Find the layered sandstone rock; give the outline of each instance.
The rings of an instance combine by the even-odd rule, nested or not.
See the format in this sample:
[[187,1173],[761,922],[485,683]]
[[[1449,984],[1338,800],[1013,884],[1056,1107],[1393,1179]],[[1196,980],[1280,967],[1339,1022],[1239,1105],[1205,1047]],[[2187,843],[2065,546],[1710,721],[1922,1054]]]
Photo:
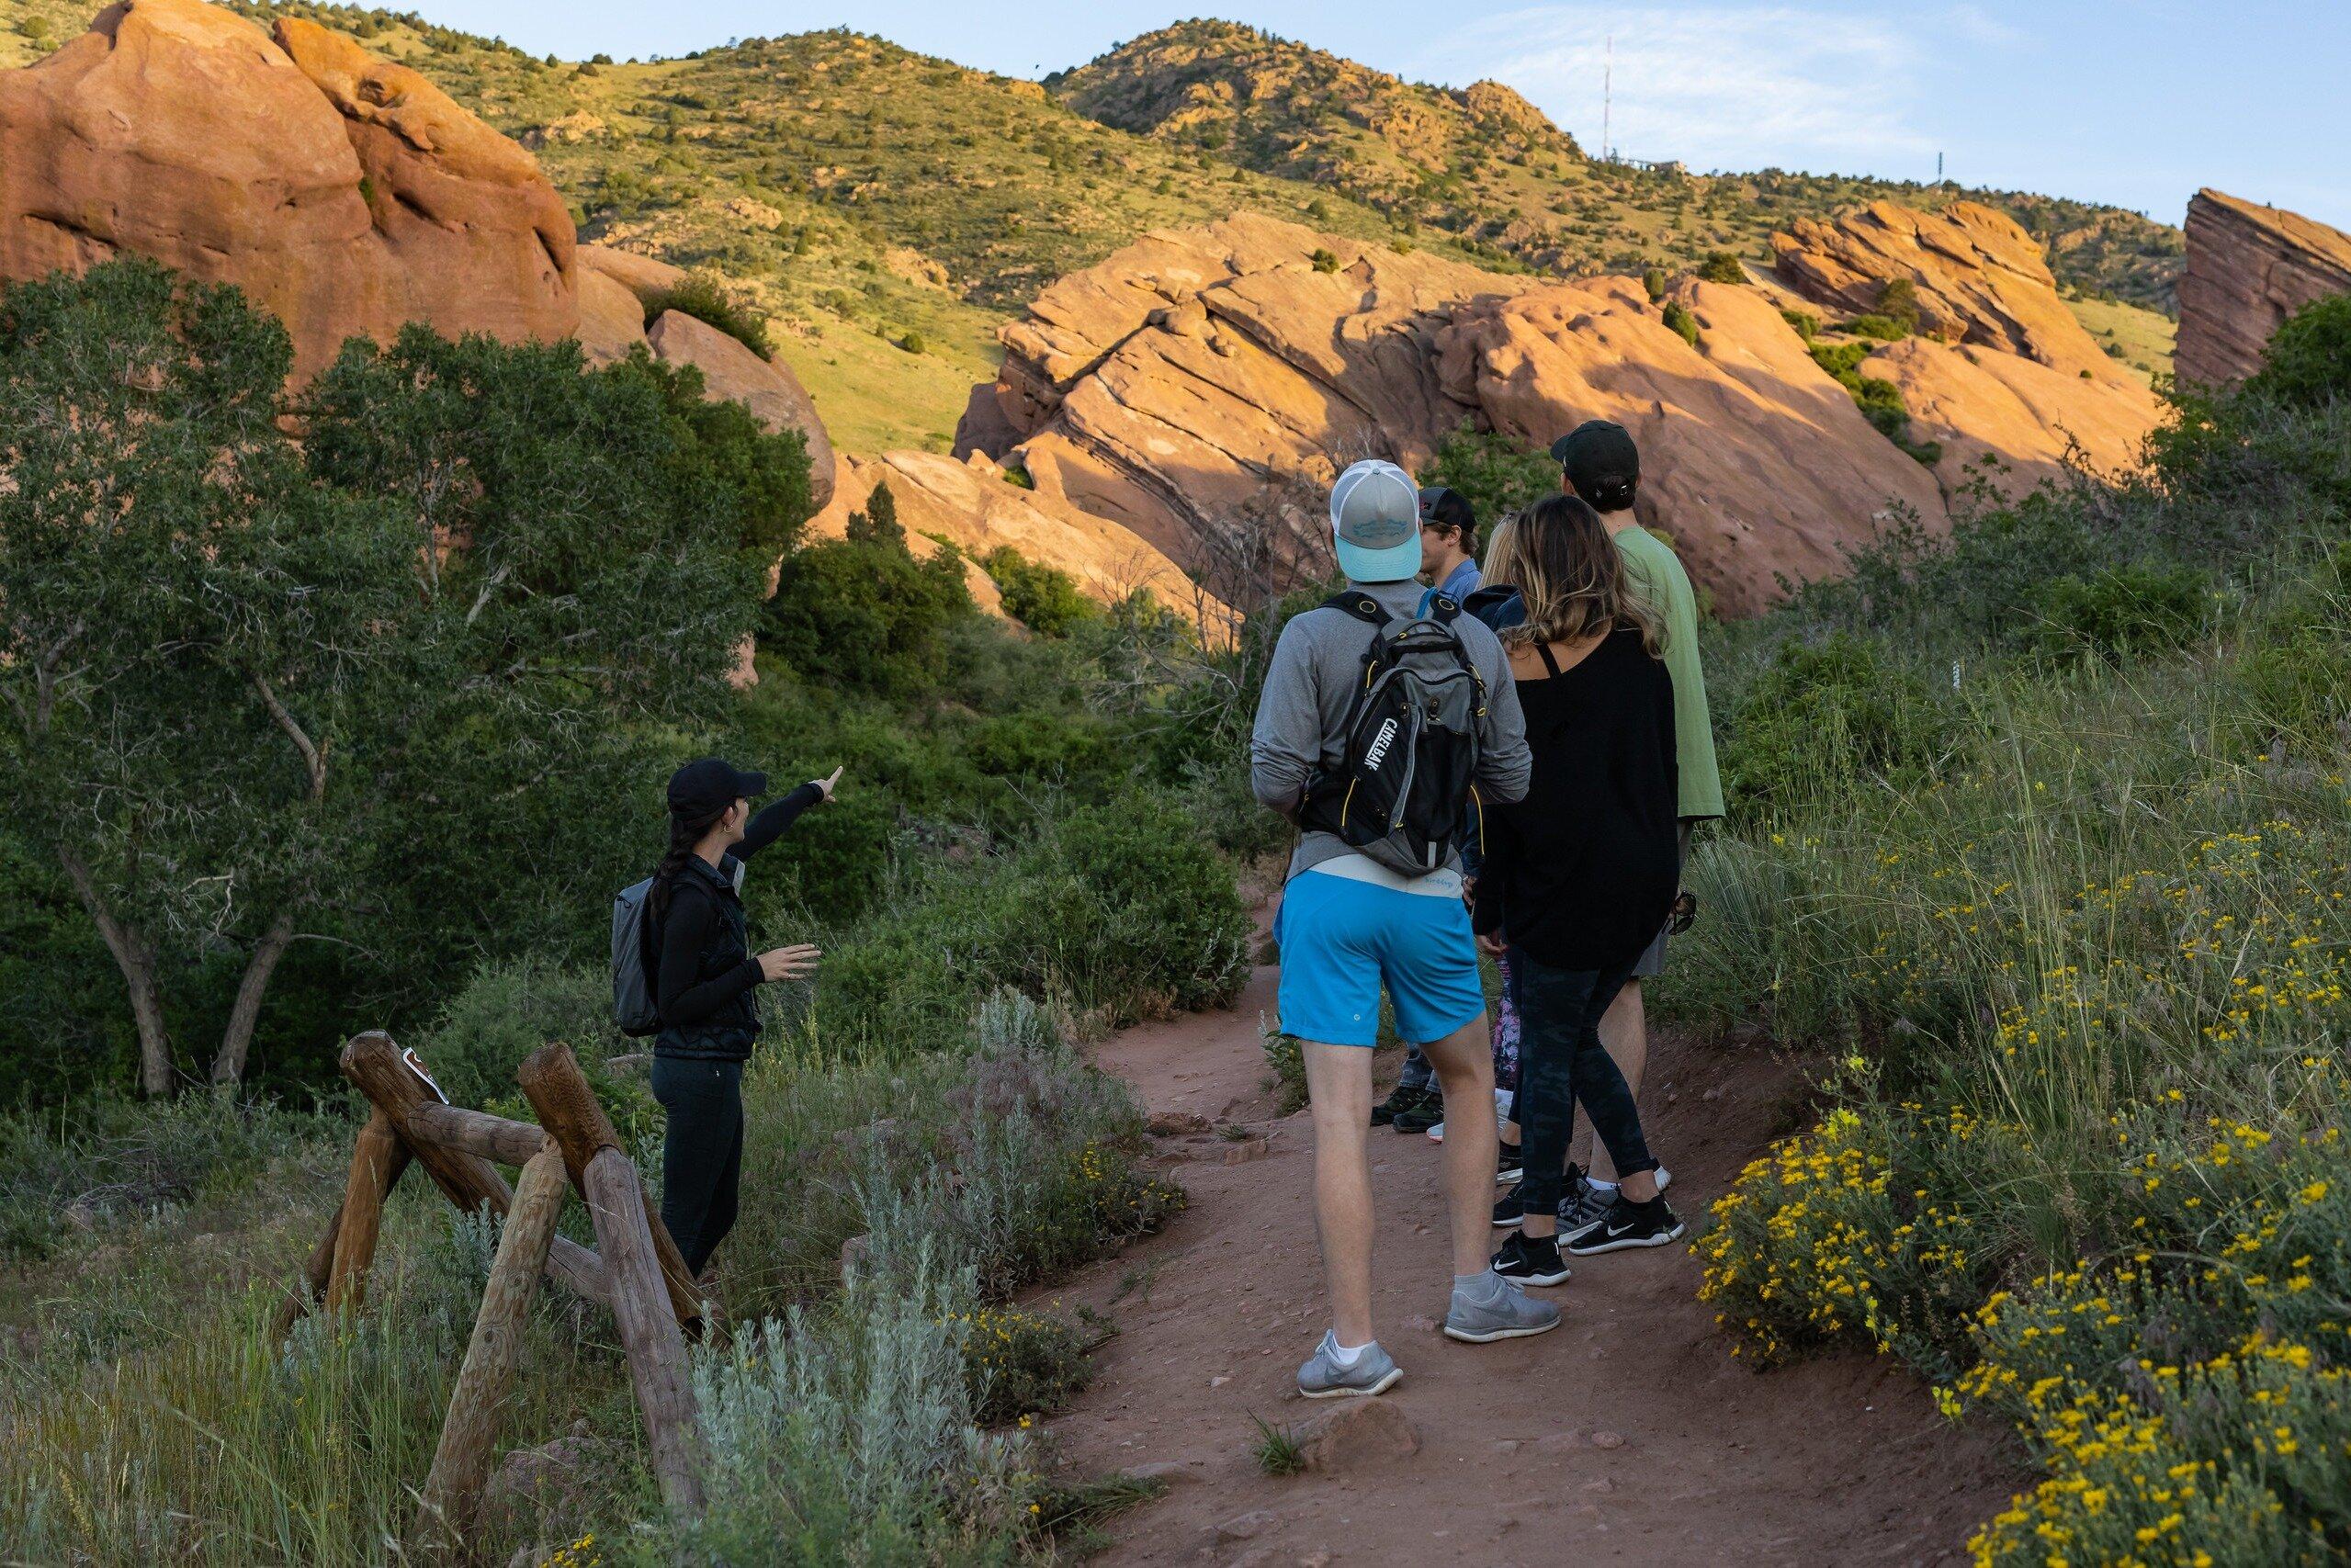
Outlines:
[[2088,368],[2094,379],[2117,382],[2126,379],[2062,299],[2040,246],[2012,218],[1975,203],[1960,201],[1932,214],[1882,201],[1834,221],[1804,219],[1774,238],[1775,268],[1781,282],[1804,298],[1835,311],[1856,315],[1875,311],[1889,283],[1905,279],[1916,287],[1921,333],[1948,342],[1972,344],[2027,357],[2072,374]]
[[[1686,284],[1680,295],[1705,329],[1696,349],[1672,331],[1634,279],[1538,285],[1432,257],[1356,244],[1263,218],[1240,218],[1200,231],[1158,234],[1046,290],[1026,320],[1004,330],[1007,356],[998,381],[975,398],[958,448],[1019,456],[1042,494],[1134,529],[1183,565],[1204,564],[1200,544],[1272,507],[1310,549],[1321,526],[1311,495],[1353,457],[1380,455],[1414,466],[1464,422],[1541,446],[1588,417],[1624,422],[1650,456],[1642,514],[1682,542],[1693,573],[1730,614],[1756,610],[1776,592],[1776,576],[1830,572],[1892,506],[1910,507],[1935,525],[1945,514],[1934,479],[1871,428],[1760,293],[1734,286]],[[1318,249],[1338,264],[1318,271]]]
[[0,73],[0,277],[21,278],[88,266],[123,251],[149,256],[205,280],[235,284],[288,324],[300,376],[315,372],[353,335],[387,341],[406,320],[421,319],[449,333],[480,329],[513,337],[568,335],[577,319],[571,220],[531,159],[407,70],[371,60],[355,45],[304,22],[282,21],[277,40],[235,16],[193,0],[128,0],[101,13],[92,30],[30,68]]
[[2233,385],[2259,368],[2267,342],[2278,326],[2299,309],[2322,298],[2351,291],[2351,235],[2297,214],[2204,189],[2190,201],[2186,220],[2187,270],[2178,287],[2180,322],[2174,368],[2182,383],[2221,387]]
[[2097,381],[2023,357],[1970,344],[1950,345],[1913,338],[1886,346],[1863,362],[1859,374],[1889,380],[1901,391],[1910,413],[1913,440],[1938,443],[1943,451],[1935,471],[1949,491],[1966,487],[1981,477],[2005,494],[2018,494],[2046,481],[2061,481],[2077,468],[2111,477],[2141,468],[2147,438],[2166,415],[2162,400],[2133,379]]
[[1586,418],[1622,423],[1641,446],[1644,479],[1635,511],[1643,523],[1674,538],[1694,580],[1726,615],[1753,614],[1776,597],[1779,578],[1804,579],[1843,570],[1845,547],[1866,540],[1876,525],[1904,507],[1934,526],[1946,515],[1936,479],[1866,422],[1845,389],[1817,367],[1770,301],[1746,287],[1684,281],[1671,296],[1693,312],[1701,331],[1695,346],[1667,326],[1637,279],[1608,278],[1547,286],[1466,307],[1439,338],[1441,383],[1451,399],[1477,407],[1495,428],[1538,447]]
[[1068,571],[1089,596],[1103,604],[1118,602],[1137,589],[1147,590],[1164,605],[1187,615],[1214,606],[1199,604],[1191,578],[1175,563],[1128,530],[1061,500],[1008,482],[1003,468],[980,455],[963,460],[934,453],[891,451],[871,458],[843,457],[833,503],[809,525],[817,537],[841,537],[849,513],[864,507],[876,487],[887,482],[910,541],[946,539],[975,561],[1000,547],[1010,547],[1027,558]]

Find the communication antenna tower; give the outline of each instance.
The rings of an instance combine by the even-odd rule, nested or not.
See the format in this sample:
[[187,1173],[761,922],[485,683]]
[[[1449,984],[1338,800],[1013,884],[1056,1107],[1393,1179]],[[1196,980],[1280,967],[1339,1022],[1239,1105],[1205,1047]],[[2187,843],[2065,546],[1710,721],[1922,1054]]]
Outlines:
[[1610,128],[1612,105],[1612,32],[1606,35],[1604,58],[1602,158],[1604,162],[1613,162]]

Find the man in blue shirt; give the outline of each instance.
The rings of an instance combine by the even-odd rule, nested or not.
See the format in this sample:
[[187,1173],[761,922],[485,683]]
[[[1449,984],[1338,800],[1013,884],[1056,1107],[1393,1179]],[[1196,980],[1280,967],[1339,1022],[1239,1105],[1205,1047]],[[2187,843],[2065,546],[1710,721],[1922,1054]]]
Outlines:
[[1426,487],[1418,491],[1423,578],[1440,592],[1460,604],[1481,586],[1481,572],[1475,558],[1477,547],[1476,528],[1472,506],[1459,492],[1448,487]]

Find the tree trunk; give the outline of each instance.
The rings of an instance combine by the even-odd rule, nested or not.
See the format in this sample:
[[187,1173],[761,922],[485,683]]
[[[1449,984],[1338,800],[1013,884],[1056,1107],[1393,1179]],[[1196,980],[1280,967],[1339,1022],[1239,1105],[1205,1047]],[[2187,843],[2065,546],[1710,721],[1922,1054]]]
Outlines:
[[231,1085],[241,1081],[264,996],[277,965],[294,937],[295,915],[291,908],[279,914],[251,953],[211,1069],[210,1079],[215,1086]]
[[126,984],[141,1047],[141,1089],[151,1098],[169,1094],[175,1088],[171,1049],[162,1010],[156,961],[152,944],[136,930],[119,921],[107,906],[87,866],[74,851],[60,846],[59,859],[80,899],[115,960]]

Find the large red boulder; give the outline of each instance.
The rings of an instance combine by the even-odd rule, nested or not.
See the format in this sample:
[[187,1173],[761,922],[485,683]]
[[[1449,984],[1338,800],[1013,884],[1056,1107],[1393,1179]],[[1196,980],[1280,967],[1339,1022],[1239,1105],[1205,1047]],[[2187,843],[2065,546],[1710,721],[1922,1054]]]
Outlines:
[[2293,212],[2252,203],[2207,188],[2191,199],[2185,224],[2187,268],[2178,288],[2180,321],[2175,361],[2176,374],[2183,383],[2219,387],[2232,385],[2259,369],[2271,333],[2289,314],[2320,299],[2351,291],[2351,235]]

